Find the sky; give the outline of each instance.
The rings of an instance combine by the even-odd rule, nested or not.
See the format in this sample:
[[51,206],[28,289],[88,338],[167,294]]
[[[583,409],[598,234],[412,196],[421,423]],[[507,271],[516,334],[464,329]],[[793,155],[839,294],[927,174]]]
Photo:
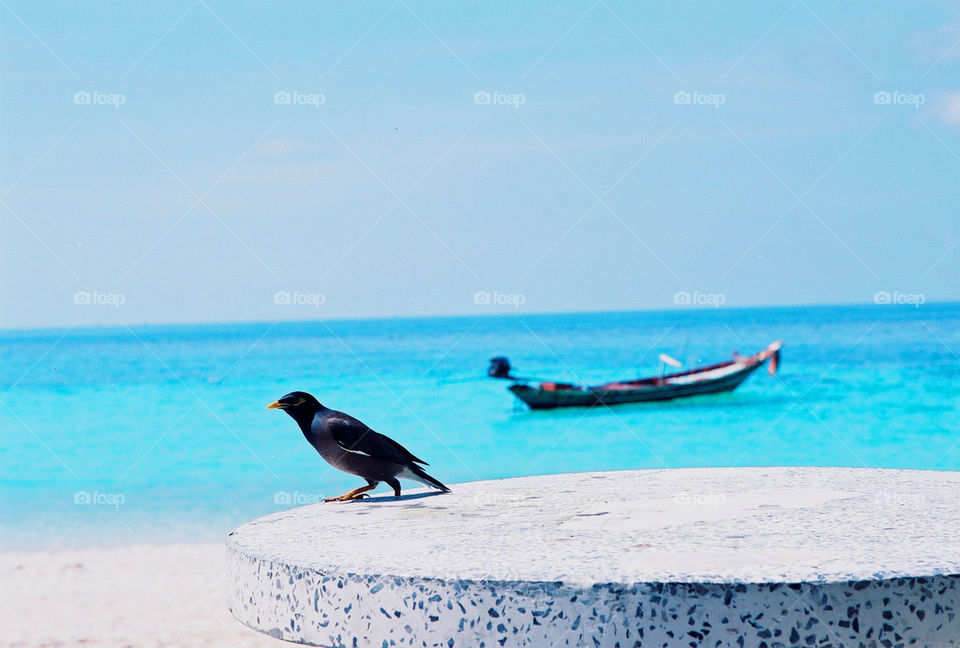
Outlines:
[[760,305],[940,301],[960,299],[960,4],[947,2],[559,2],[223,2],[208,0],[120,3],[1,0],[0,10],[0,328],[15,327],[721,307]]

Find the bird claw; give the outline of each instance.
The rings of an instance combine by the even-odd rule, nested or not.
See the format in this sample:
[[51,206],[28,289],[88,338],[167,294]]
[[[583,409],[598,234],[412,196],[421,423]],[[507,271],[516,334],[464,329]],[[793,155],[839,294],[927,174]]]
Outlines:
[[369,498],[369,495],[363,493],[352,495],[352,496],[343,495],[335,497],[326,498],[322,501],[326,502],[344,502],[349,501]]

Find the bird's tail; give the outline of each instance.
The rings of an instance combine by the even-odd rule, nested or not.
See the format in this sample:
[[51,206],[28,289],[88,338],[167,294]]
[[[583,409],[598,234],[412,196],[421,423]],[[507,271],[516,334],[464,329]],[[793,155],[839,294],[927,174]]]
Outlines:
[[399,475],[401,476],[405,476],[410,479],[439,490],[443,492],[448,492],[451,490],[438,480],[434,478],[427,473],[418,465],[412,465],[407,468],[406,475]]

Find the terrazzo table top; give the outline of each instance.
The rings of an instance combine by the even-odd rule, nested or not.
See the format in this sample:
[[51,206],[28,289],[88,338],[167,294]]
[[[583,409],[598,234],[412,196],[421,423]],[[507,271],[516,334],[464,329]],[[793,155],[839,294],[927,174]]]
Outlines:
[[452,493],[435,495],[416,490],[399,498],[383,495],[348,503],[323,503],[274,514],[241,526],[228,539],[228,551],[256,560],[321,572],[449,581],[556,582],[585,585],[604,583],[817,583],[960,574],[960,473],[836,468],[715,468],[630,471],[539,476],[452,485]]

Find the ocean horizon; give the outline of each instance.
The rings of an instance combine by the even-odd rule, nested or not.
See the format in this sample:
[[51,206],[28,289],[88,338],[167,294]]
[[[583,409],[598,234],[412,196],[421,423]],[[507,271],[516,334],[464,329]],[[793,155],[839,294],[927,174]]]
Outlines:
[[920,303],[880,303],[875,299],[869,302],[799,303],[768,305],[748,305],[732,306],[724,304],[713,306],[706,305],[683,309],[674,307],[575,311],[561,310],[530,311],[524,306],[512,310],[508,309],[489,312],[385,315],[368,317],[349,315],[324,318],[304,318],[277,320],[268,318],[238,320],[234,319],[201,321],[183,320],[164,322],[127,322],[119,324],[108,322],[66,326],[45,324],[0,326],[0,336],[7,334],[53,333],[71,331],[103,331],[107,329],[125,330],[131,328],[138,329],[225,326],[254,326],[264,324],[288,325],[326,323],[344,323],[435,320],[554,317],[588,315],[612,315],[709,312],[719,310],[727,312],[750,311],[790,311],[816,309],[862,308],[896,308],[907,310],[936,307],[960,306],[960,300],[924,300]]
[[[329,407],[344,410],[411,448],[431,464],[431,473],[446,483],[563,472],[722,466],[838,466],[960,470],[957,424],[960,398],[953,386],[960,371],[960,303],[926,303],[919,307],[882,305],[812,306],[338,320],[118,326],[0,331],[0,423],[4,439],[0,455],[0,548],[32,549],[219,541],[236,525],[270,512],[313,502],[360,485],[358,479],[333,470],[312,450],[289,417],[264,409],[269,402],[296,388],[311,392]],[[692,367],[755,352],[778,338],[785,343],[777,377],[759,371],[734,393],[655,404],[533,412],[519,406],[503,382],[484,378],[490,356],[508,355],[519,374],[588,383],[656,374],[658,353],[667,352]]]

